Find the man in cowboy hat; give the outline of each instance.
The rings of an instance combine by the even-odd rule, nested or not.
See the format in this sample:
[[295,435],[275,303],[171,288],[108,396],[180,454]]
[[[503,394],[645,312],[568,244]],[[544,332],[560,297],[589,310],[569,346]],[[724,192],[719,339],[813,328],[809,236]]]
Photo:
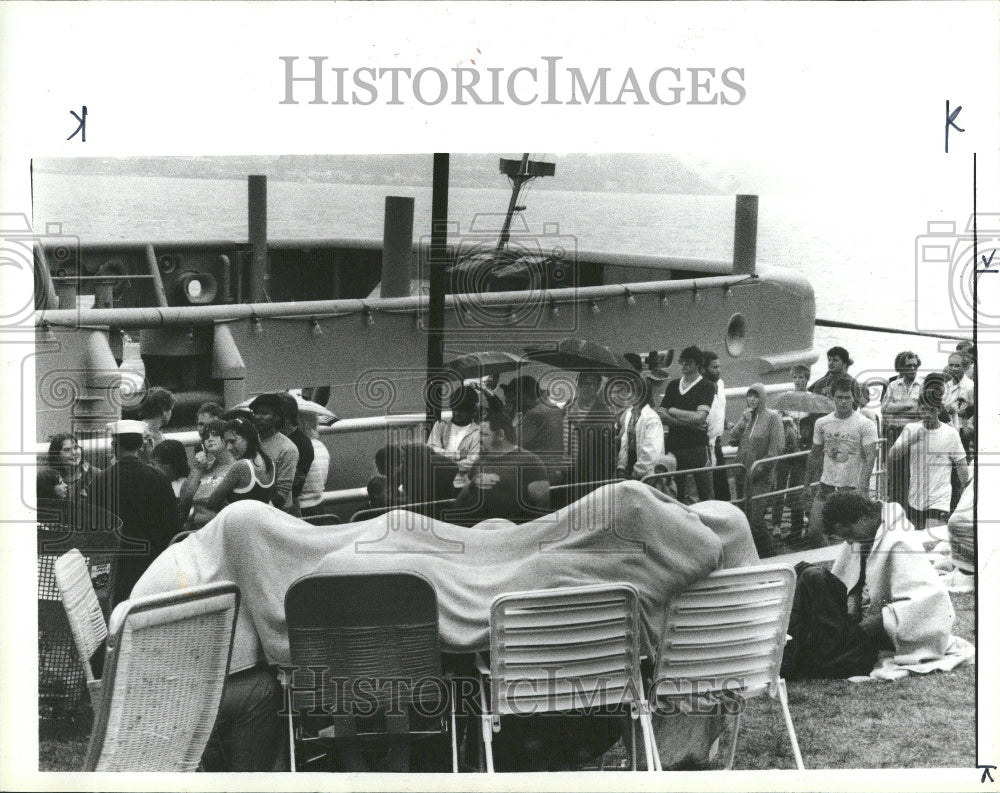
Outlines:
[[149,565],[167,546],[180,526],[177,501],[170,483],[162,473],[139,459],[139,454],[147,428],[143,421],[121,420],[110,424],[115,462],[94,480],[94,505],[115,514],[122,522],[119,538],[119,548],[112,595],[112,606],[129,598],[132,588]]
[[847,373],[848,368],[854,363],[846,349],[840,346],[833,346],[827,352],[828,372],[807,388],[811,392],[833,398],[832,389],[835,382],[842,377],[849,377],[853,382],[852,390],[854,394],[855,408],[862,407],[868,403],[868,397],[864,393],[860,383]]

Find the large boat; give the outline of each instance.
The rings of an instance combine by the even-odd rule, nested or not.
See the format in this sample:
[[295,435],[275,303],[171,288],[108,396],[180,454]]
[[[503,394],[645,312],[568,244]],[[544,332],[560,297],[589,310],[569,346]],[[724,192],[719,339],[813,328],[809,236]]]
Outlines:
[[[326,404],[341,420],[323,432],[332,455],[328,500],[348,505],[360,502],[375,450],[387,441],[387,433],[418,432],[424,418],[428,341],[433,320],[426,285],[433,257],[429,243],[412,243],[412,210],[387,204],[386,239],[271,240],[266,235],[266,179],[252,176],[248,180],[249,239],[170,243],[139,241],[66,246],[57,240],[35,246],[39,277],[36,298],[37,435],[41,451],[47,437],[70,428],[89,438],[102,435],[106,424],[131,408],[139,395],[137,380],[168,388],[179,398],[173,428],[186,443],[197,440],[190,428],[197,405],[210,399],[230,407],[258,393],[293,388],[329,388]],[[445,356],[483,349],[522,351],[525,347],[572,336],[604,344],[617,353],[675,349],[694,344],[719,351],[732,390],[758,381],[778,387],[789,380],[792,365],[813,363],[814,296],[811,284],[797,273],[756,263],[757,196],[737,196],[732,261],[574,250],[558,232],[533,234],[518,223],[517,186],[544,169],[525,158],[500,162],[515,185],[499,241],[495,230],[453,241],[440,264],[451,274],[442,318]]]

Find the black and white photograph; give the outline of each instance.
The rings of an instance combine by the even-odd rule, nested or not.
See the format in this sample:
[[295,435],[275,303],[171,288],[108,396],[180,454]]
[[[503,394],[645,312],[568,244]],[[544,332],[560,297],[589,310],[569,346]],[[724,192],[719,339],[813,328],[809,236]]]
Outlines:
[[[6,60],[31,65],[2,87],[4,435],[3,725],[5,787],[95,789],[444,789],[515,785],[741,789],[747,782],[777,789],[990,789],[998,784],[993,624],[998,406],[991,388],[1000,320],[1000,161],[996,5],[984,3],[718,3],[664,4],[2,4],[0,18],[16,34]],[[43,53],[35,51],[59,12],[73,23]],[[941,36],[948,25],[964,26],[976,48]],[[204,16],[193,29],[168,10]]]

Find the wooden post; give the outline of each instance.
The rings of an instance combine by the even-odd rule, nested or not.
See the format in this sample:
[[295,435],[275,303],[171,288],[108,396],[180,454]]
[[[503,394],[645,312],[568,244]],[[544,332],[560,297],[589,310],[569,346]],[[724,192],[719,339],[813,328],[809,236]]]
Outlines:
[[265,302],[269,279],[267,253],[267,175],[249,175],[248,180],[248,229],[251,257],[249,303]]
[[758,207],[758,195],[737,195],[736,202],[734,239],[733,274],[755,275]]
[[385,203],[380,297],[409,297],[410,289],[411,260],[413,244],[413,220],[415,199],[411,197],[386,196]]
[[[430,288],[428,325],[427,378],[432,378],[442,369],[443,361],[444,335],[443,331],[445,295],[444,269],[447,259],[447,246],[449,153],[434,153],[433,160],[431,241],[429,260],[430,268]],[[428,425],[440,418],[441,409],[433,400],[429,390],[425,389]]]

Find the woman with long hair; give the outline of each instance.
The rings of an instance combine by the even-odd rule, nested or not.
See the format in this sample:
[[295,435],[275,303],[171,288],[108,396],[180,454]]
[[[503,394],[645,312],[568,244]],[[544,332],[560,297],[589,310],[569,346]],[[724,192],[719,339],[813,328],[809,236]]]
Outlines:
[[67,498],[68,490],[68,486],[59,472],[52,468],[40,468],[37,473],[36,480],[36,496],[39,501],[46,500],[62,500]]
[[178,498],[178,507],[186,529],[194,530],[199,529],[217,514],[217,510],[208,507],[208,501],[213,492],[222,482],[235,461],[224,441],[224,434],[230,423],[214,417],[198,431],[202,439],[202,449],[196,453],[188,476],[181,488]]
[[81,447],[76,437],[71,433],[60,433],[51,438],[48,453],[48,466],[60,473],[68,488],[67,498],[71,500],[85,500],[90,498],[94,480],[102,470],[84,460]]
[[186,451],[182,443],[174,439],[166,439],[157,444],[151,451],[151,464],[163,473],[171,483],[175,495],[179,495],[180,491],[190,472]]
[[208,508],[218,511],[228,504],[240,500],[256,500],[270,504],[275,494],[275,465],[261,447],[259,436],[253,423],[245,418],[237,418],[227,423],[223,433],[225,446],[235,461],[221,481],[208,498],[206,504]]

